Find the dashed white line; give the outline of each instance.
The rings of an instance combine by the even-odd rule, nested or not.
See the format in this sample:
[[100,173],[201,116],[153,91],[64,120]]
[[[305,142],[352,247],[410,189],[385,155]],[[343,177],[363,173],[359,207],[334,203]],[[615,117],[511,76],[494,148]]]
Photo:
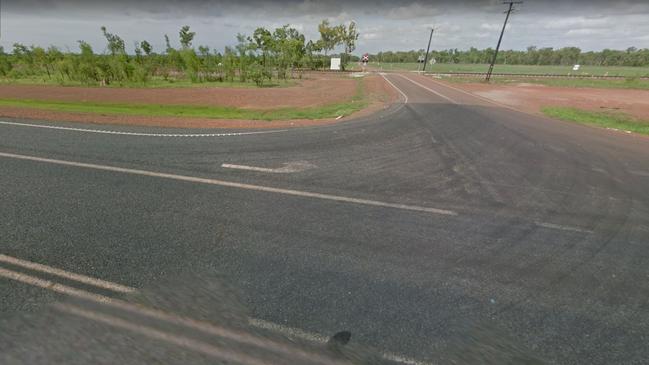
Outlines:
[[275,332],[280,333],[290,338],[294,338],[306,340],[310,342],[321,343],[326,343],[329,339],[329,337],[315,333],[305,331],[300,329],[284,326],[276,323],[254,318],[250,318],[248,322],[252,326],[263,329],[268,330]]
[[[316,343],[325,343],[330,339],[328,337],[317,333],[309,332],[303,330],[282,325],[279,324],[258,319],[250,319],[249,324],[253,326],[282,334],[290,338],[300,339]],[[380,355],[385,359],[391,361],[409,365],[431,365],[431,364],[393,353],[385,352]]]
[[280,168],[267,168],[252,166],[245,165],[229,164],[225,164],[225,163],[220,166],[224,168],[225,168],[242,170],[260,172],[273,173],[281,173]]
[[634,175],[640,176],[649,177],[649,172],[645,171],[636,170],[632,170],[628,172]]
[[[132,303],[72,287],[11,270],[0,267],[0,276],[5,278],[65,295],[93,302],[111,306],[124,311],[175,324],[180,325],[212,335],[226,338],[243,343],[312,359],[320,358],[317,354],[303,352],[292,347],[288,347],[275,341],[254,336],[236,329],[232,329],[182,316],[161,310]],[[330,361],[324,360],[319,362],[329,365]]]
[[111,130],[105,130],[81,128],[65,127],[50,125],[46,125],[25,123],[21,123],[4,121],[0,121],[1,125],[19,126],[23,127],[40,128],[90,133],[94,133],[116,135],[136,136],[157,137],[216,137],[237,136],[274,133],[285,132],[288,130],[277,130],[264,131],[242,132],[216,133],[181,134],[149,133],[119,131]]
[[429,213],[454,216],[458,215],[456,212],[437,208],[386,202],[327,194],[304,191],[247,184],[221,180],[180,175],[135,169],[70,161],[7,153],[0,152],[0,157],[39,162],[68,166],[87,168],[98,170],[169,179],[228,187],[255,191],[268,192],[301,197],[311,198],[370,206],[374,206]]
[[[206,333],[219,336],[273,350],[308,358],[313,361],[331,363],[330,359],[323,358],[314,353],[308,353],[296,348],[289,348],[271,340],[255,337],[250,335],[232,331],[209,323],[175,315],[155,309],[133,304],[117,299],[89,292],[0,267],[0,276],[9,279],[63,294],[99,303],[107,304],[123,310],[176,324],[181,324]],[[192,346],[203,342],[186,343],[184,337],[172,335],[143,326],[134,325],[119,318],[98,313],[67,304],[57,304],[57,309],[86,318],[136,332],[168,342],[181,341],[176,344],[202,352],[210,351],[211,347]],[[103,288],[119,292],[124,292],[124,288],[129,292],[133,292],[137,289],[118,284],[70,272],[49,266],[20,259],[9,256],[2,255],[6,262],[43,272],[78,281],[85,284],[89,282],[109,284]],[[260,319],[250,318],[248,322],[251,326],[279,333],[291,338],[296,338],[316,343],[326,343],[329,337],[295,328],[285,326]],[[431,365],[405,356],[387,352],[382,354],[385,359],[409,365]]]
[[536,225],[541,227],[560,230],[576,232],[585,233],[593,233],[593,231],[577,227],[562,225],[552,223],[542,222],[535,222]]
[[277,168],[268,168],[252,166],[245,165],[231,164],[222,163],[221,167],[225,168],[242,170],[259,172],[272,173],[292,173],[304,171],[310,169],[317,167],[312,164],[305,161],[296,161],[292,162],[284,163],[284,166]]

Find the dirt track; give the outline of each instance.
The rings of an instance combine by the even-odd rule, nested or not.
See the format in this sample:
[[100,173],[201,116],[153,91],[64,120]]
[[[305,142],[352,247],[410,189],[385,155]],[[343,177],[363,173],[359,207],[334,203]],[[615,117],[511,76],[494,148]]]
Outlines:
[[541,108],[545,106],[561,106],[598,111],[617,111],[624,112],[639,118],[649,120],[649,90],[617,89],[579,88],[555,87],[524,83],[516,85],[505,85],[476,83],[460,84],[451,85],[484,97],[530,112],[539,113]]

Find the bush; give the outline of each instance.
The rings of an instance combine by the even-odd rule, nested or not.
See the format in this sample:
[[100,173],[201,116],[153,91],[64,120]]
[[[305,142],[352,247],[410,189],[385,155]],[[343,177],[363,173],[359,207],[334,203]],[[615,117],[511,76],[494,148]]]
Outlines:
[[137,65],[136,67],[135,65],[132,74],[132,80],[136,82],[142,83],[146,83],[149,79],[151,73],[147,67],[142,65]]
[[261,65],[255,63],[248,67],[248,75],[255,83],[259,87],[263,87],[265,79],[271,80],[272,73],[269,69],[264,67]]

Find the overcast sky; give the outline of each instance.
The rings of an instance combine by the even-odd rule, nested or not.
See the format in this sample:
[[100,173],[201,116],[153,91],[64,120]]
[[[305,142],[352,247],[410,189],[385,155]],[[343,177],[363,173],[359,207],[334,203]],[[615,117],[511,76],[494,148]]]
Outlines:
[[[197,34],[193,45],[205,45],[221,50],[227,45],[234,45],[236,33],[250,34],[257,26],[274,27],[289,24],[304,33],[308,39],[318,39],[317,25],[324,17],[335,23],[356,21],[360,34],[356,53],[425,48],[428,37],[428,30],[432,25],[436,29],[431,48],[436,49],[479,47],[494,47],[504,18],[505,5],[496,0],[472,1],[368,1],[354,0],[336,1],[314,0],[262,1],[179,1],[167,0],[111,1],[3,0],[1,6],[1,46],[10,51],[14,42],[45,46],[54,45],[62,48],[77,49],[77,40],[86,40],[99,52],[105,51],[105,42],[99,29],[101,25],[123,37],[131,50],[134,40],[148,40],[159,53],[164,49],[164,36],[166,32],[176,46],[178,30],[182,25],[189,25]],[[649,0],[607,1],[600,0],[580,1],[526,0],[512,16],[502,44],[503,49],[524,49],[528,46],[549,47],[577,46],[583,50],[624,49],[628,47],[649,48]]]

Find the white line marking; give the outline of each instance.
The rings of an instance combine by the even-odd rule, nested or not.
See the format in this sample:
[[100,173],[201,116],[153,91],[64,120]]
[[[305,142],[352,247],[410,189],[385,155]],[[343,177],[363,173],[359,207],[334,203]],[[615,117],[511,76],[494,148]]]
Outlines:
[[[249,324],[256,327],[280,333],[290,338],[294,338],[301,339],[316,343],[326,343],[329,339],[329,337],[316,333],[306,331],[299,329],[281,325],[276,323],[257,319],[250,319]],[[409,365],[431,365],[431,364],[410,358],[395,354],[386,352],[381,354],[384,359]]]
[[403,96],[404,100],[404,104],[407,104],[408,102],[408,96],[400,89],[395,85],[388,79],[386,78],[385,73],[380,73],[383,78],[394,88]]
[[[214,325],[210,323],[179,316],[159,310],[142,306],[134,305],[124,301],[74,288],[25,274],[6,269],[0,267],[0,277],[2,277],[59,293],[99,303],[110,305],[119,309],[182,325],[214,335],[224,337],[241,342],[291,354],[305,357],[312,361],[320,361],[326,364],[330,364],[332,360],[309,352],[287,347],[280,343],[231,330]],[[123,292],[122,288],[129,292],[136,292],[135,288],[130,287],[119,284],[77,274],[45,265],[19,259],[4,255],[0,255],[10,259],[5,261],[11,263],[19,262],[21,266],[29,268],[33,267],[46,273],[57,273],[56,275],[85,283],[88,281],[106,283],[106,289]],[[248,323],[252,326],[280,333],[290,338],[298,338],[317,343],[326,343],[329,337],[295,328],[285,326],[260,319],[250,318]],[[382,355],[385,359],[411,365],[428,365],[430,364],[392,353],[383,353]]]
[[640,176],[649,177],[649,172],[637,170],[630,170],[629,173]]
[[542,227],[546,228],[562,230],[569,231],[584,233],[593,233],[593,231],[580,228],[571,226],[560,225],[551,223],[543,222],[535,222],[536,225]]
[[[319,358],[317,354],[301,351],[272,340],[257,337],[239,330],[228,329],[211,323],[177,315],[160,310],[130,303],[125,301],[78,289],[48,280],[17,272],[0,267],[0,277],[16,281],[58,293],[114,307],[128,312],[137,314],[198,330],[209,334],[268,349],[307,358],[313,361]],[[330,359],[320,357],[319,363],[330,364]]]
[[38,271],[68,279],[73,280],[78,282],[121,293],[130,293],[135,291],[135,289],[121,285],[83,275],[70,272],[44,265],[16,258],[2,254],[0,254],[0,261],[33,270]]
[[[436,84],[465,94],[492,104],[496,105],[521,113],[529,115],[537,116],[537,115],[530,113],[525,112],[521,110],[515,108],[509,105],[487,98],[477,94],[466,91],[461,89],[433,79],[431,78],[426,78]],[[425,76],[425,74],[421,76]]]
[[429,80],[438,85],[463,93],[472,97],[477,98],[490,103],[497,105],[502,106],[515,111],[521,112],[520,110],[516,109],[511,106],[493,100],[473,93],[469,92],[453,86],[448,85],[444,83],[434,80],[431,78],[426,78]]
[[0,124],[4,125],[51,129],[60,130],[81,132],[94,133],[117,135],[140,136],[159,137],[216,137],[237,136],[274,133],[284,132],[288,130],[257,131],[251,132],[240,132],[218,133],[186,134],[172,134],[150,133],[129,132],[108,130],[89,129],[81,128],[63,127],[59,126],[12,122],[0,121]]
[[242,352],[231,351],[223,347],[210,344],[183,336],[173,334],[143,325],[139,325],[115,316],[103,314],[94,311],[83,309],[73,305],[57,303],[53,305],[57,310],[80,317],[113,327],[127,330],[151,338],[211,356],[219,359],[238,363],[254,365],[261,365],[268,364],[268,360],[260,359],[250,356]]
[[329,339],[329,337],[315,333],[305,331],[300,329],[284,326],[276,323],[254,318],[250,318],[248,323],[252,326],[280,333],[290,338],[297,338],[317,343],[326,343]]
[[405,76],[401,74],[396,74],[399,76],[407,80],[424,89],[454,104],[459,104],[459,103],[452,99],[434,90],[429,88],[424,85]]
[[161,178],[235,188],[249,190],[274,193],[341,202],[372,206],[384,207],[405,210],[456,216],[456,212],[448,210],[429,207],[384,202],[372,200],[341,196],[311,192],[255,185],[212,179],[180,175],[135,169],[123,168],[111,166],[77,162],[6,153],[0,152],[0,157],[48,163],[60,165],[78,167],[106,171]]
[[[434,83],[442,86],[465,94],[470,96],[501,107],[520,113],[537,117],[542,117],[536,114],[518,109],[510,105],[502,103],[474,93],[466,91],[461,89],[433,79],[431,78],[427,78]],[[606,127],[605,130],[611,130],[621,132],[628,134],[632,134],[632,132],[624,130],[624,131],[613,128]],[[547,117],[543,117],[548,119],[557,120],[562,121],[558,119]]]
[[243,170],[260,172],[273,173],[292,173],[299,172],[314,168],[316,166],[305,161],[298,161],[292,162],[284,163],[284,166],[279,168],[266,168],[253,166],[232,164],[222,164],[221,167],[226,168]]

